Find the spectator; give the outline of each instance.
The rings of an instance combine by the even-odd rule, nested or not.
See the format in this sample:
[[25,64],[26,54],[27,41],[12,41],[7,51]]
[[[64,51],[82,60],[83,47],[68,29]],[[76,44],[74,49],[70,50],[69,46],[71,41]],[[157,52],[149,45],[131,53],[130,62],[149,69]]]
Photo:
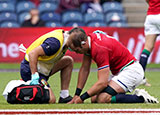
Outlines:
[[78,9],[76,8],[80,9],[79,8],[82,3],[88,2],[92,2],[94,0],[60,0],[59,6],[57,10],[56,11],[57,13],[61,13],[66,10],[71,9],[71,10],[74,9]]
[[93,0],[93,2],[85,3],[83,3],[87,6],[85,6],[86,10],[85,8],[85,13],[92,13],[96,12],[101,13],[103,11],[100,3],[100,0]]
[[39,17],[39,13],[38,9],[34,9],[36,8],[30,10],[30,14],[31,18],[30,19],[25,21],[22,23],[22,27],[41,27],[45,26],[45,22],[40,19]]

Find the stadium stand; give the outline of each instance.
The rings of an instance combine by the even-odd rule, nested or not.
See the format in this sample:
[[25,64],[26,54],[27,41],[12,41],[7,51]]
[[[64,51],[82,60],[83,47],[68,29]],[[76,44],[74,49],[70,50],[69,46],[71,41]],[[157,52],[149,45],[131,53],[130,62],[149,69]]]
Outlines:
[[107,26],[112,27],[128,27],[128,24],[124,22],[112,22]]
[[83,14],[86,13],[102,13],[103,11],[101,3],[100,5],[100,0],[93,0],[93,2],[82,3],[80,7],[80,9]]
[[62,27],[63,26],[61,22],[46,22],[45,26],[46,24],[46,27]]
[[78,22],[76,23],[81,22],[83,21],[83,17],[81,12],[75,11],[67,11],[63,13],[62,18],[62,22],[65,26],[67,23],[74,22]]
[[86,13],[87,5],[88,4],[83,3],[82,5],[81,3],[80,10],[83,15],[84,14]]
[[[35,0],[0,0],[0,23],[1,25],[4,20],[7,23],[2,25],[6,25],[9,23],[9,25],[15,25],[17,24],[10,24],[12,22],[17,23],[19,24],[14,27],[19,27],[18,25],[20,25],[26,20],[30,18],[30,16],[29,11],[33,8],[38,8],[40,13],[40,19],[46,22],[45,26],[48,27],[73,26],[89,26],[93,27],[108,26],[123,27],[127,27],[127,19],[125,16],[124,8],[120,2],[105,2],[102,4],[103,12],[101,13],[85,13],[87,12],[83,9],[87,6],[86,5],[85,3],[81,4],[80,8],[78,10],[78,8],[74,10],[67,10],[64,12],[59,14],[55,13],[59,5],[60,0],[38,0],[35,4]],[[115,18],[116,16],[112,16],[113,14],[113,12],[117,12],[117,18],[118,17],[121,19],[115,23],[112,23],[111,17],[113,17]],[[112,15],[109,13],[112,12]],[[4,13],[7,13],[5,16]],[[117,23],[117,22],[121,22],[122,23]],[[11,27],[13,26],[9,26],[7,27]]]
[[47,21],[45,22],[50,21],[61,22],[61,15],[57,13],[51,12],[46,12],[42,14],[41,14],[40,18],[44,21]]
[[106,14],[106,19],[105,20],[107,24],[108,25],[113,22],[120,22],[127,23],[127,20],[124,14],[123,13],[111,12]]
[[104,14],[111,12],[124,12],[123,5],[122,7],[121,3],[117,2],[105,2],[104,4],[103,2],[103,6],[102,4]]
[[11,3],[6,2],[2,2],[1,4],[0,2],[0,12],[15,12],[15,5]]
[[16,28],[20,27],[20,24],[16,22],[6,22],[8,21],[1,23],[0,27],[5,28]]
[[4,13],[0,13],[0,23],[7,21],[16,22],[17,22],[17,17],[16,13],[6,12],[2,12]]
[[29,12],[32,8],[36,8],[35,4],[29,1],[20,1],[22,2],[17,2],[16,11],[18,14],[24,12]]
[[0,0],[0,2],[6,2],[16,4],[17,2],[17,0]]
[[42,14],[46,12],[53,12],[57,9],[57,5],[53,3],[49,2],[44,2],[40,4],[39,4],[38,8],[41,15]]
[[76,27],[80,26],[84,26],[86,25],[82,22],[70,22],[68,23],[64,26],[71,27]]
[[57,5],[58,7],[60,0],[39,0],[41,4],[42,3],[48,3],[49,2]]
[[27,21],[30,17],[30,13],[28,12],[22,12],[24,13],[20,13],[18,16],[18,21],[21,25],[26,19]]
[[87,24],[87,26],[92,27],[106,27],[106,24],[103,22],[91,22]]
[[84,20],[85,24],[87,24],[91,22],[104,22],[104,17],[103,13],[86,13],[84,16]]

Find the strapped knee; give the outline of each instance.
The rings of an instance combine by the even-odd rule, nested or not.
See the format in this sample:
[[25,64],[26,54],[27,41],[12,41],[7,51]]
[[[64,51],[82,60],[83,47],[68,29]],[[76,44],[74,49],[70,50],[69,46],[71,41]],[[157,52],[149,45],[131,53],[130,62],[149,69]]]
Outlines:
[[113,96],[117,94],[117,93],[113,88],[108,85],[105,89],[103,89],[101,93],[105,93],[103,92],[110,94],[108,95],[112,95]]

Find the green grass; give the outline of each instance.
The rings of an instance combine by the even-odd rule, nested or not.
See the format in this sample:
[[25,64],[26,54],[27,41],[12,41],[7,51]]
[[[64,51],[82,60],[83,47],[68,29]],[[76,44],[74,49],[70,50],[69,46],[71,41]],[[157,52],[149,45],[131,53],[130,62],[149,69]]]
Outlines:
[[[0,65],[0,69],[19,69],[20,67],[20,63],[1,63]],[[150,64],[149,65],[148,63],[147,68],[160,68],[160,64],[156,64],[152,63]],[[75,63],[74,66],[74,68],[80,68],[81,64],[82,63]],[[91,68],[97,68],[97,65],[93,62],[91,66]]]
[[[160,104],[144,104],[146,103],[140,104],[92,104],[90,103],[90,99],[85,100],[85,104],[69,104],[71,105],[65,104],[26,104],[16,105],[8,104],[2,95],[0,95],[0,109],[116,109],[139,108],[147,108],[145,109],[152,108],[160,108]],[[146,72],[145,76],[146,76],[148,80],[151,84],[153,86],[149,87],[141,86],[138,88],[144,88],[152,95],[160,99],[160,91],[159,93],[160,87],[159,78],[160,72]],[[7,83],[11,80],[20,79],[19,74],[19,72],[2,72],[4,73],[0,73],[1,83],[0,93],[2,94],[3,91]],[[58,102],[59,97],[60,85],[60,73],[56,73],[56,74],[52,76],[49,80],[51,87],[52,88]],[[91,72],[88,79],[87,83],[83,91],[84,92],[88,89],[96,82],[97,78],[97,72]],[[70,94],[73,96],[75,92],[77,82],[78,72],[73,72],[70,87]]]
[[149,65],[148,63],[147,68],[160,68],[160,64],[156,64],[152,63],[150,64]]
[[19,69],[20,68],[20,64],[18,63],[1,63],[0,65],[0,69]]

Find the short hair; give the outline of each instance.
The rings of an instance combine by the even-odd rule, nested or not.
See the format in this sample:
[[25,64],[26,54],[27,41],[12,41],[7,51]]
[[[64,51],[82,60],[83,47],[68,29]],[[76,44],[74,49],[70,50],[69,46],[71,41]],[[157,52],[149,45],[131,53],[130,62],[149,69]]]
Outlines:
[[[75,27],[77,28],[73,28],[72,30],[68,31],[70,32],[68,33],[72,36],[71,41],[75,47],[81,47],[81,43],[82,41],[86,41],[87,40],[87,36],[84,30],[81,28]],[[73,35],[71,35],[71,34],[72,34]]]
[[69,31],[69,35],[70,34],[74,32],[81,32],[85,34],[87,34],[85,32],[82,28],[76,27],[72,29]]

